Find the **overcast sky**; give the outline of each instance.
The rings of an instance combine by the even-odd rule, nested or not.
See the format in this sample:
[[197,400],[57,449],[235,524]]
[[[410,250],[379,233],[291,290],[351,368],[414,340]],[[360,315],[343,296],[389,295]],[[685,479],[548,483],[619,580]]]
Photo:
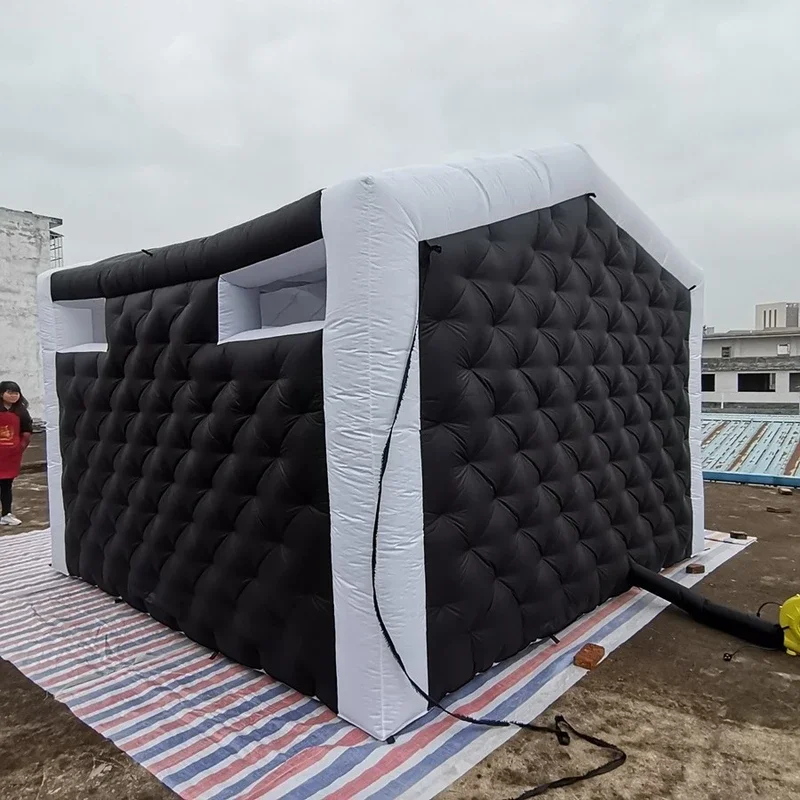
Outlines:
[[584,0],[159,0],[0,0],[0,204],[64,218],[66,261],[77,262],[204,235],[253,217],[315,189],[368,170],[566,141],[581,142],[599,163],[707,275],[706,322],[719,328],[752,326],[755,302],[800,299],[800,2],[796,0]]

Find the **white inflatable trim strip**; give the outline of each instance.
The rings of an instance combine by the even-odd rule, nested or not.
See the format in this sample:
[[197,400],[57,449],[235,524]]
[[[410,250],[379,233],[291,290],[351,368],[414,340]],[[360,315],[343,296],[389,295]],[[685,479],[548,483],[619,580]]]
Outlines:
[[325,317],[326,279],[324,242],[319,240],[308,245],[220,276],[218,283],[218,344],[268,338],[320,329]]
[[[51,298],[50,285],[51,276],[63,267],[41,273],[37,279],[37,296],[39,336],[43,367],[44,401],[49,509],[53,568],[67,575],[65,544],[65,516],[61,486],[62,468],[59,428],[59,409],[56,382],[56,353],[72,351],[99,352],[107,348],[103,318],[106,301],[100,299],[54,303]],[[84,266],[87,262],[73,266]]]

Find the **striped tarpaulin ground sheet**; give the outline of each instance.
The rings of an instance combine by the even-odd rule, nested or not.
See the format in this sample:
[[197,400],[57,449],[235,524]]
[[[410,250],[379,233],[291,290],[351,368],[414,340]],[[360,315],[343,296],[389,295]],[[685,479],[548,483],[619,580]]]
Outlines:
[[[515,733],[513,729],[485,728],[464,723],[434,710],[397,737],[395,744],[379,743],[340,719],[315,700],[307,698],[262,674],[218,656],[87,584],[55,573],[49,566],[49,535],[47,531],[0,537],[0,655],[184,798],[209,800],[283,798],[287,800],[432,798]],[[446,701],[462,714],[533,719],[586,673],[571,664],[576,650],[589,641],[602,645],[609,653],[666,608],[666,602],[636,590],[610,601],[572,625],[555,642],[540,643],[477,678]],[[705,551],[694,559],[710,572],[752,541],[734,542],[721,534],[707,534]],[[688,575],[682,564],[668,571],[683,584],[692,585],[703,576]]]

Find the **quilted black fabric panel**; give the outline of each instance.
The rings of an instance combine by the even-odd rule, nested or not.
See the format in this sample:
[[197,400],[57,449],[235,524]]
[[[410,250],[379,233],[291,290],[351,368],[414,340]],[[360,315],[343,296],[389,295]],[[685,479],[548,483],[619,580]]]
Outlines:
[[320,332],[217,346],[216,280],[207,279],[106,300],[107,354],[58,354],[57,366],[68,570],[208,647],[265,672],[337,709],[328,495],[324,432]]
[[688,372],[690,291],[664,270],[587,196],[438,241],[424,280],[420,322],[423,476],[430,692],[437,699],[537,639],[555,633],[608,598],[626,590],[629,559],[656,570],[689,554],[691,535]]

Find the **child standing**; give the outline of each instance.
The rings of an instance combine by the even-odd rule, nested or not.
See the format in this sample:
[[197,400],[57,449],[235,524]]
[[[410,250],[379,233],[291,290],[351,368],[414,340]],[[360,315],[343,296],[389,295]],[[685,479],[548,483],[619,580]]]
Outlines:
[[19,385],[12,381],[1,381],[0,386],[0,503],[1,507],[0,525],[17,526],[22,523],[12,512],[12,481],[19,475],[23,453],[30,443],[32,432],[32,421],[27,409],[28,404],[21,392]]

